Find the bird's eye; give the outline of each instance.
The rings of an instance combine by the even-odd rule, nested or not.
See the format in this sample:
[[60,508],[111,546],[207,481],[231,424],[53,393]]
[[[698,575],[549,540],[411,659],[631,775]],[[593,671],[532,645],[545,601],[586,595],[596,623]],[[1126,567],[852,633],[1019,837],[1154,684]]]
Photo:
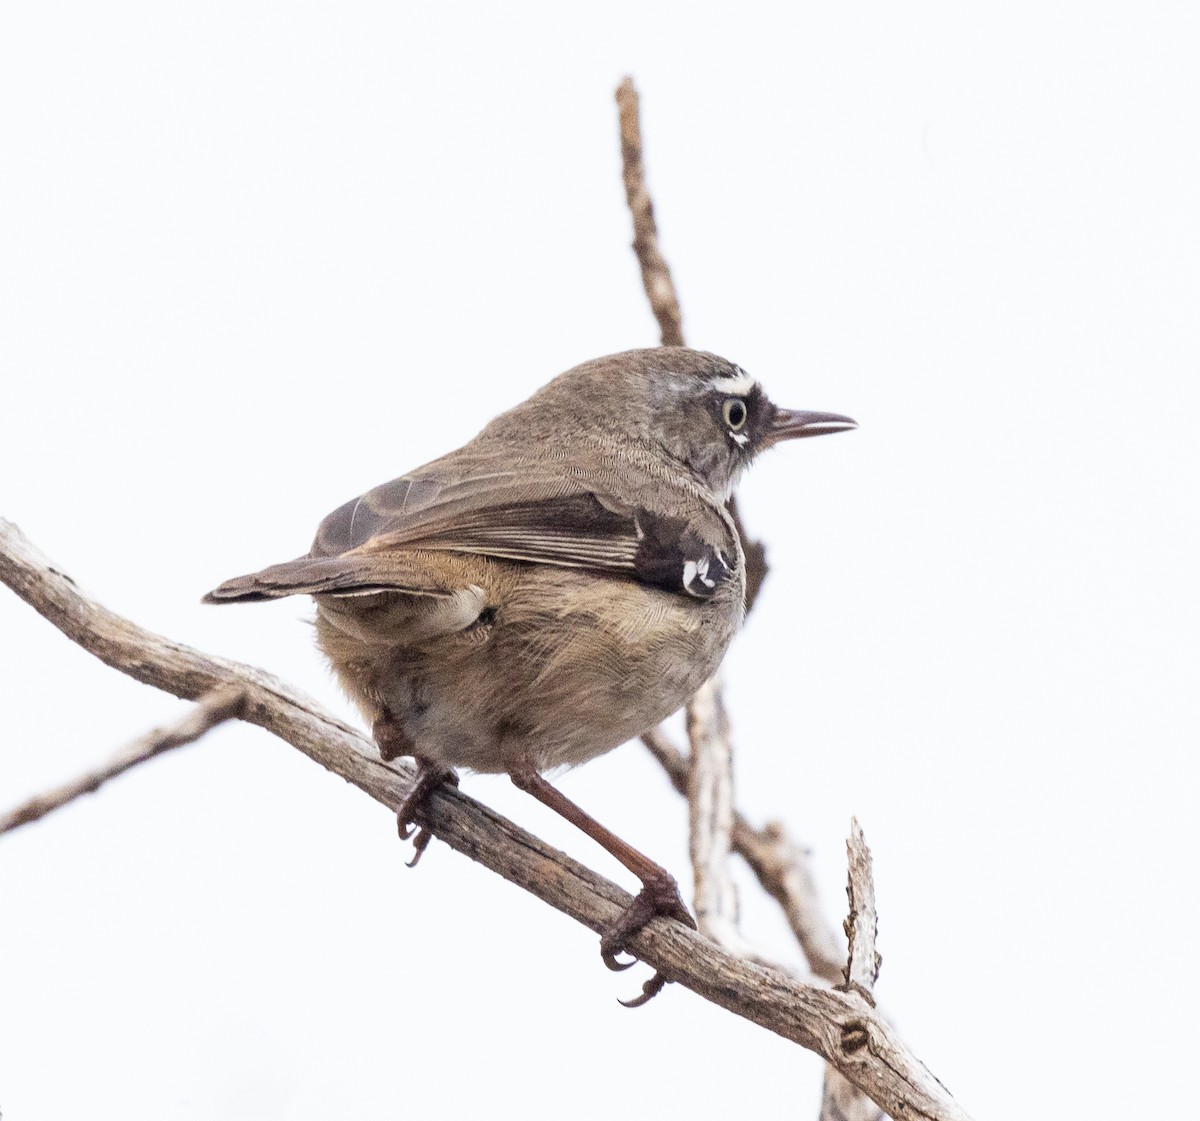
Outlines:
[[745,425],[747,418],[747,410],[745,402],[740,398],[730,398],[723,403],[723,413],[724,419],[731,431],[738,431]]

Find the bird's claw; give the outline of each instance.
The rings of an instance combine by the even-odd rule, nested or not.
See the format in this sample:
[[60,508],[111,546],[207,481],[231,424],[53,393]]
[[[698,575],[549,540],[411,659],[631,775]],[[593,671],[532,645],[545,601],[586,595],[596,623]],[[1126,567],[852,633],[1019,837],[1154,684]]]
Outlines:
[[407,834],[401,834],[404,839],[415,834],[413,845],[413,854],[412,859],[406,862],[406,867],[415,868],[432,839],[433,835],[428,829],[420,828],[410,828]]
[[[693,929],[697,929],[696,923],[679,896],[677,885],[672,877],[664,876],[663,880],[655,880],[644,883],[642,890],[610,930],[603,935],[601,941],[601,958],[609,970],[622,971],[636,963],[636,957],[623,963],[617,956],[627,952],[626,942],[653,919],[660,916],[674,919]],[[643,986],[641,995],[628,1001],[618,1001],[626,1007],[635,1008],[647,1003],[665,987],[667,979],[657,971]]]
[[415,782],[399,807],[397,813],[397,832],[402,841],[413,840],[413,858],[405,864],[411,868],[417,865],[433,837],[432,832],[426,827],[419,825],[415,818],[418,809],[424,805],[433,789],[444,782],[454,786],[458,786],[458,777],[453,771],[436,771],[423,762],[419,762]]
[[622,1000],[618,998],[618,1003],[627,1008],[637,1008],[647,1003],[661,992],[667,983],[667,979],[660,972],[655,972],[652,977],[643,983],[641,995],[629,1000]]
[[606,967],[615,972],[620,972],[628,969],[637,963],[637,959],[631,956],[629,960],[623,962],[618,959],[618,955],[625,952],[624,947],[611,948],[606,945],[606,939],[602,939],[601,948],[601,957]]

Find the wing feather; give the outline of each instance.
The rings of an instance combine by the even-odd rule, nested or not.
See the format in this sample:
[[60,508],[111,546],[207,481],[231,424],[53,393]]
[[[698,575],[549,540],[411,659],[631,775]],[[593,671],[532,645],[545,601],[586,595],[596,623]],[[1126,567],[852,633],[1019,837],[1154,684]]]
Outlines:
[[633,572],[640,536],[635,511],[596,494],[583,480],[545,470],[484,470],[466,476],[458,473],[475,466],[458,456],[454,475],[436,473],[437,464],[384,485],[337,509],[321,525],[312,549],[315,556],[334,556],[418,548],[479,554],[526,562]]
[[614,497],[608,484],[613,474],[603,465],[589,473],[547,456],[513,466],[510,452],[469,446],[346,503],[322,521],[309,556],[225,583],[208,597],[213,602],[270,598],[299,593],[348,596],[395,590],[426,596],[452,595],[453,589],[436,587],[411,554],[432,551],[474,554],[525,563],[588,569],[620,576],[682,595],[707,598],[732,574],[738,546],[720,513],[699,507],[695,516],[669,516]]

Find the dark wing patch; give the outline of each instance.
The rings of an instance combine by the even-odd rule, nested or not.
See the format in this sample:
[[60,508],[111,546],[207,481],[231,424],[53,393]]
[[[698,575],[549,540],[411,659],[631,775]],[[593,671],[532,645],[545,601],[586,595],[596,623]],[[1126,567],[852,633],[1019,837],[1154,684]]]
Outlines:
[[639,511],[638,520],[642,535],[635,561],[636,578],[641,582],[668,591],[703,599],[711,598],[720,586],[733,575],[733,560],[705,538],[686,520]]

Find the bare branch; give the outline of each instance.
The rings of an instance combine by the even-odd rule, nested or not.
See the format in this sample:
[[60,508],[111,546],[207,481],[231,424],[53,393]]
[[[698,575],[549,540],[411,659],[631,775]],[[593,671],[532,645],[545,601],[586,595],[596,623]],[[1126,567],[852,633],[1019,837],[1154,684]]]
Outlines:
[[729,726],[718,677],[714,676],[699,689],[687,705],[686,721],[693,762],[688,775],[687,788],[690,824],[690,853],[694,871],[694,906],[700,930],[730,949],[743,953],[747,951],[737,930],[738,919],[736,893],[728,865],[733,823],[733,796],[732,749]]
[[883,1115],[879,1107],[868,1097],[850,1083],[833,1067],[827,1064],[825,1068],[825,1075],[819,1121],[878,1121]]
[[856,819],[852,818],[851,831],[847,846],[849,872],[847,890],[849,913],[844,923],[844,928],[849,944],[849,956],[845,971],[845,987],[856,992],[873,1005],[874,1001],[873,988],[879,973],[881,958],[876,949],[877,921],[871,857],[862,829]]
[[[0,519],[0,579],[76,643],[119,671],[181,697],[195,699],[225,684],[245,689],[242,719],[261,725],[395,812],[413,783],[413,767],[404,763],[383,764],[366,738],[293,688],[258,669],[211,656],[142,629],[84,595],[22,536],[17,527]],[[676,922],[658,918],[630,941],[636,957],[697,994],[821,1055],[896,1117],[964,1121],[968,1117],[861,996],[801,983],[785,973],[740,958]],[[441,840],[597,932],[608,929],[631,900],[629,894],[457,790],[439,788],[417,816]]]
[[[740,812],[734,810],[731,848],[748,862],[763,888],[780,904],[813,974],[835,985],[845,981],[844,951],[831,925],[824,920],[807,850],[793,843],[780,823],[774,822],[759,830],[752,827]],[[876,1121],[882,1115],[878,1105],[827,1063],[819,1121]],[[647,748],[656,757],[679,793],[688,795],[689,762],[660,727],[640,737]]]
[[683,346],[682,319],[677,293],[668,267],[659,247],[657,230],[652,203],[645,181],[638,95],[631,78],[625,77],[616,91],[619,117],[625,191],[634,226],[633,248],[640,264],[644,288],[661,332],[661,344],[665,346]]
[[0,835],[34,821],[82,796],[96,791],[105,783],[136,766],[168,751],[193,742],[221,723],[239,716],[244,698],[244,692],[238,685],[221,686],[201,698],[197,704],[182,720],[164,729],[155,729],[134,741],[102,766],[78,778],[33,798],[0,817]]
[[[834,985],[844,979],[845,945],[838,938],[832,925],[824,920],[807,850],[792,841],[780,823],[772,822],[760,830],[755,827],[735,808],[731,836],[731,848],[748,863],[762,886],[780,905],[813,974]],[[661,764],[678,792],[687,797],[689,765],[686,757],[660,727],[641,736],[643,743]]]
[[811,861],[811,852],[792,841],[781,822],[770,821],[761,829],[752,828],[739,814],[735,819],[734,850],[744,857],[767,892],[779,903],[813,973],[827,982],[836,983],[843,979],[844,946],[823,914]]
[[[876,950],[877,918],[870,851],[857,819],[852,818],[851,833],[847,843],[849,915],[843,924],[849,947],[844,987],[857,993],[874,1006],[873,986],[878,977],[881,959]],[[839,1071],[827,1063],[819,1121],[875,1121],[879,1116],[878,1107],[858,1089],[849,1083]]]

